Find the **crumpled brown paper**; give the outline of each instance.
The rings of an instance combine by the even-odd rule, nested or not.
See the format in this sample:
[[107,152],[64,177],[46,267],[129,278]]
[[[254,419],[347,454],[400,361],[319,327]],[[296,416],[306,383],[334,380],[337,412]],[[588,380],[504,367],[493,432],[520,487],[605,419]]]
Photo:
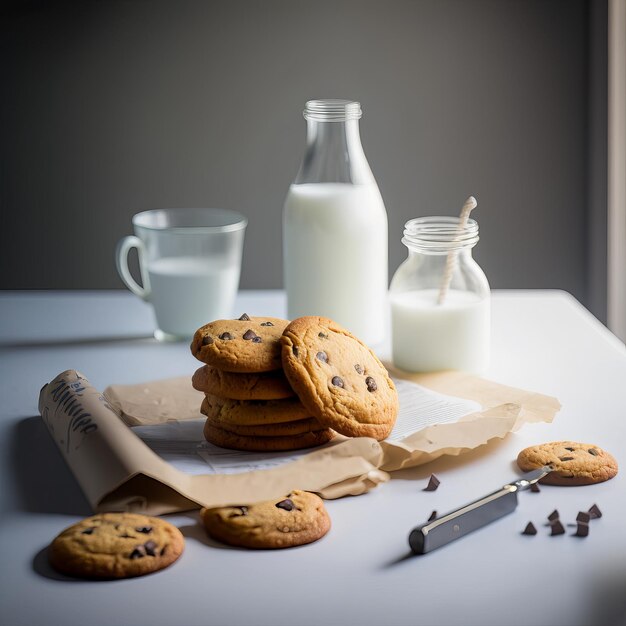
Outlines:
[[414,376],[391,372],[438,392],[478,401],[484,410],[466,416],[457,422],[430,426],[399,441],[378,442],[373,439],[336,437],[330,445],[313,451],[292,462],[275,468],[234,474],[190,475],[180,471],[155,454],[127,425],[150,424],[201,417],[198,410],[203,395],[193,389],[188,379],[173,379],[129,386],[111,386],[102,394],[74,369],[60,374],[40,391],[39,408],[43,419],[91,505],[97,511],[126,510],[143,512],[154,515],[206,506],[246,503],[281,496],[296,488],[316,492],[327,499],[364,493],[389,479],[388,471],[423,464],[444,454],[457,455],[518,429],[526,422],[551,421],[561,406],[554,398],[501,385],[462,373],[451,372]]

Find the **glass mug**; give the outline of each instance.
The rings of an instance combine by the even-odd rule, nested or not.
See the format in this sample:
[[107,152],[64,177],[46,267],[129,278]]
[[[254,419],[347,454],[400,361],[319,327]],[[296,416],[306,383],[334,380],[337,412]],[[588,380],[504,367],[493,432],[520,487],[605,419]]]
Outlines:
[[[150,210],[135,214],[132,220],[135,236],[125,236],[117,245],[116,262],[119,275],[130,291],[152,305],[156,320],[155,338],[162,341],[187,339],[193,336],[196,329],[212,320],[231,317],[239,282],[244,238],[247,219],[238,212],[222,209],[183,208]],[[132,247],[137,249],[142,286],[135,281],[128,268],[128,253]]]

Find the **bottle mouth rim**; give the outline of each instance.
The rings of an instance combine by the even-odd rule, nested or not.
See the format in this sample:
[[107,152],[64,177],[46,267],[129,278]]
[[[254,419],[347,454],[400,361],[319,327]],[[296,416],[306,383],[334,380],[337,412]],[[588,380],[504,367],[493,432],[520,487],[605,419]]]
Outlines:
[[304,119],[311,120],[333,122],[342,122],[354,119],[359,120],[362,115],[361,105],[358,101],[339,99],[317,99],[306,102],[303,113]]
[[430,216],[411,219],[406,223],[403,234],[402,243],[408,247],[423,251],[438,252],[446,252],[474,247],[479,240],[479,232],[478,223],[470,217],[464,227],[460,227],[460,217],[438,216]]

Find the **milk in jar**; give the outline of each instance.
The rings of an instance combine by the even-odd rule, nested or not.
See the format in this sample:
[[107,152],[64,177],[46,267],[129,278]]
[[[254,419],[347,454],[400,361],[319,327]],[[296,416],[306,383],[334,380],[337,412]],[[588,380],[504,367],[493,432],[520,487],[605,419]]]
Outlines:
[[[478,241],[478,224],[471,218],[463,229],[458,228],[458,218],[426,217],[409,221],[405,226],[403,241],[409,251],[408,259],[398,268],[391,282],[390,295],[392,330],[392,357],[395,367],[412,372],[426,372],[446,370],[460,370],[477,374],[483,373],[488,368],[490,349],[490,289],[484,273],[472,257],[471,251]],[[440,291],[448,260],[452,253],[454,262],[450,285],[441,302]]]
[[307,102],[304,114],[307,121],[307,148],[298,176],[288,191],[283,213],[283,255],[289,319],[307,315],[319,315],[333,319],[365,342],[376,346],[385,338],[388,274],[387,214],[382,198],[361,146],[358,124],[361,113],[360,103],[343,100],[316,100]]

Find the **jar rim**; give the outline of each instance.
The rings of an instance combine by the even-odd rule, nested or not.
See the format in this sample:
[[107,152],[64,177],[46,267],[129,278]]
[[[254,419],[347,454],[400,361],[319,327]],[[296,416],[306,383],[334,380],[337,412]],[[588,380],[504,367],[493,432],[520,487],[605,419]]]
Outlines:
[[426,216],[412,219],[406,222],[403,234],[402,243],[410,248],[425,252],[446,252],[464,249],[473,248],[479,240],[479,230],[477,221],[469,217],[464,227],[460,227],[460,218],[447,216]]
[[357,120],[361,118],[362,112],[360,102],[346,99],[317,99],[306,102],[303,116],[308,120],[335,122],[342,122],[353,119]]

